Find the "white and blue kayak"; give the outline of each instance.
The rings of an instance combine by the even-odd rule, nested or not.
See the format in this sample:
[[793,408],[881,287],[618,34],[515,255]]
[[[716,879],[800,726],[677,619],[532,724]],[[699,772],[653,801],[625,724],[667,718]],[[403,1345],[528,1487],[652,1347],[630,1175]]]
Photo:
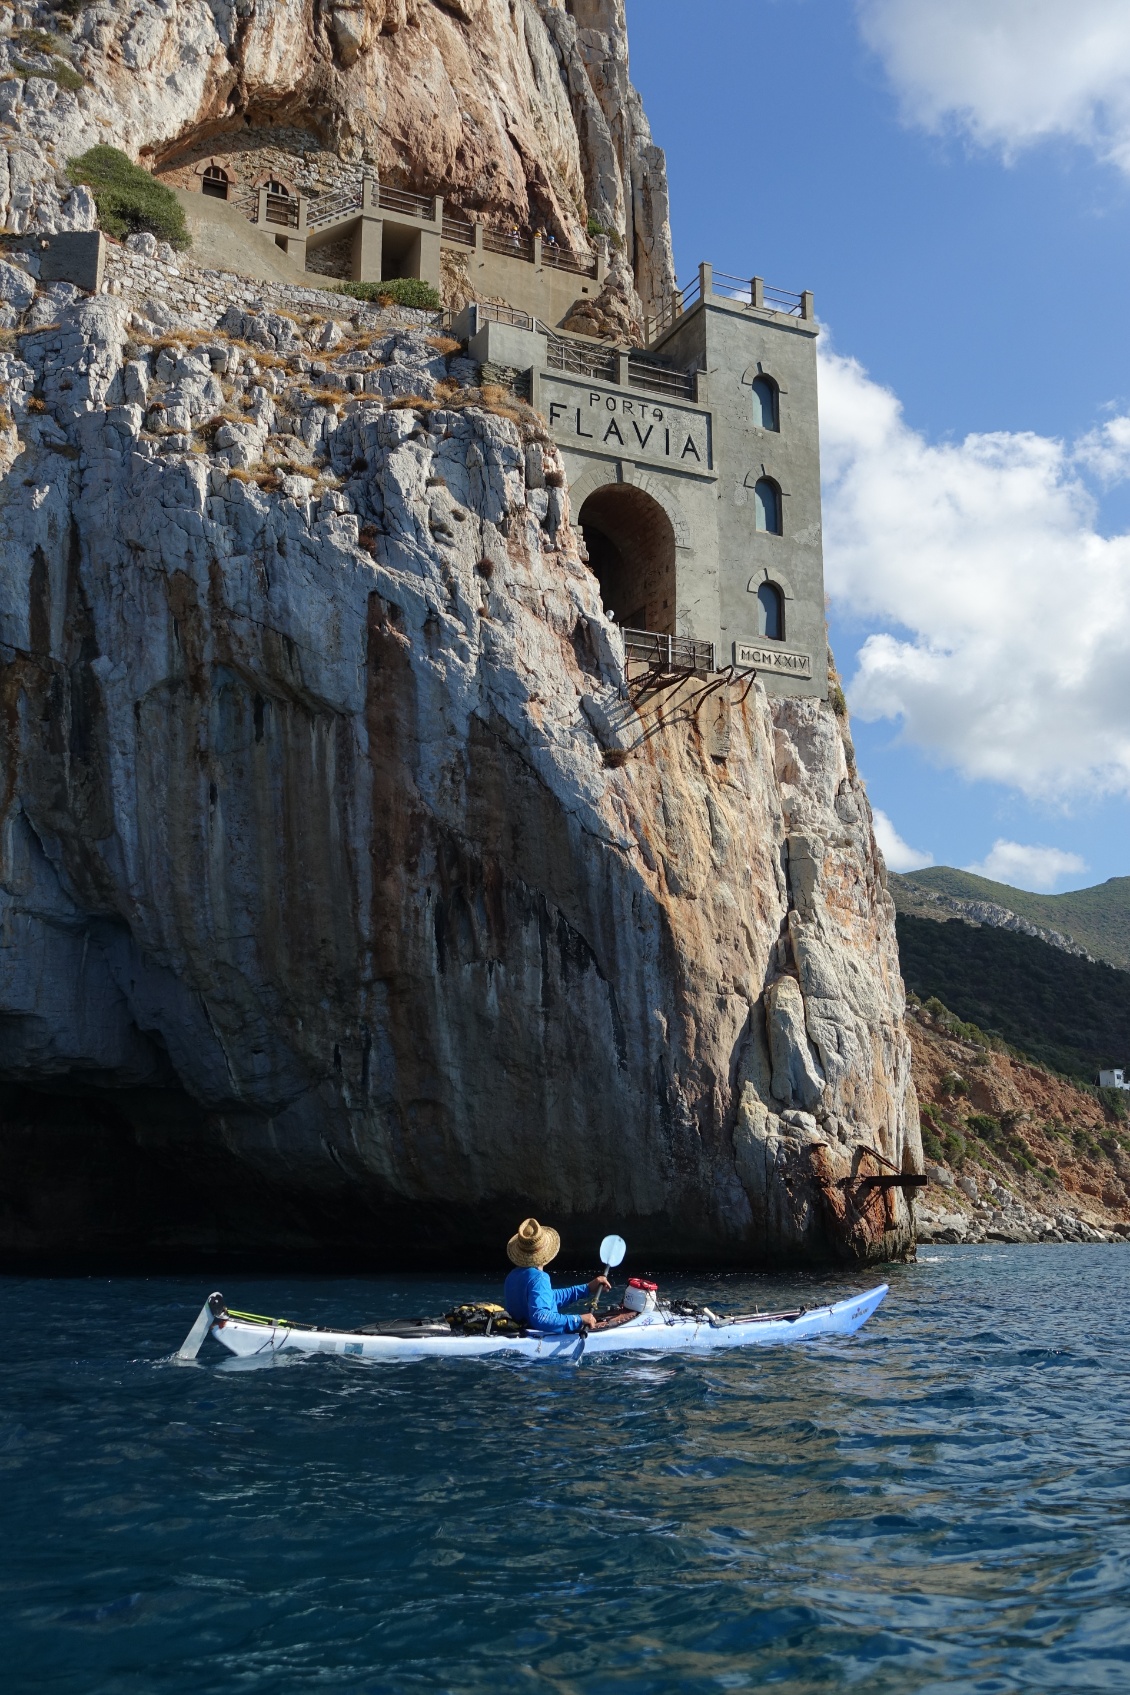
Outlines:
[[624,1293],[627,1302],[592,1329],[566,1333],[546,1333],[517,1326],[501,1309],[483,1305],[460,1308],[445,1318],[398,1321],[340,1330],[229,1310],[220,1294],[211,1295],[177,1356],[193,1360],[209,1334],[232,1354],[247,1359],[293,1354],[333,1355],[378,1363],[396,1363],[427,1358],[470,1360],[506,1354],[537,1360],[573,1361],[593,1355],[629,1352],[698,1352],[809,1341],[820,1337],[852,1335],[870,1318],[889,1291],[886,1283],[832,1304],[773,1312],[749,1312],[726,1316],[689,1303],[661,1301],[653,1286],[634,1283]]

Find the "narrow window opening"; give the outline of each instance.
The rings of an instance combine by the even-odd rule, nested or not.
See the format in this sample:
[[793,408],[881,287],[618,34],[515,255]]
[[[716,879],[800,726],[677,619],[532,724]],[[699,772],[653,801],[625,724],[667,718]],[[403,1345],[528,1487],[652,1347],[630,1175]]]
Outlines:
[[207,196],[218,198],[226,200],[228,196],[230,180],[227,172],[215,165],[210,165],[203,171],[202,184],[202,193]]
[[780,425],[778,385],[769,377],[761,375],[752,383],[754,418],[755,424],[766,430],[779,431]]
[[267,183],[267,190],[269,194],[280,196],[286,198],[291,198],[290,190],[283,182],[273,179]]
[[758,590],[758,634],[770,640],[784,640],[785,635],[784,612],[784,599],[781,591],[776,585],[767,582],[761,584]]
[[760,478],[755,485],[755,526],[757,530],[778,535],[782,534],[781,513],[781,496],[779,486],[770,478]]

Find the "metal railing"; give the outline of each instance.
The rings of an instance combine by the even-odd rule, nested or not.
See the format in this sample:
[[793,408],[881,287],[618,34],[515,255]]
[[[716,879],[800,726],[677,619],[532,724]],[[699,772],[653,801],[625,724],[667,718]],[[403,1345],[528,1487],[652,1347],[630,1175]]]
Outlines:
[[748,304],[754,304],[754,284],[752,279],[734,276],[714,269],[712,273],[712,292],[723,297],[741,301]]
[[748,304],[755,308],[768,310],[800,318],[803,314],[803,296],[799,293],[782,289],[765,283],[761,278],[741,278],[715,270],[712,279],[713,293]]
[[435,198],[379,184],[377,194],[379,208],[397,211],[426,220],[433,221],[435,216]]
[[542,240],[541,255],[543,265],[588,277],[595,277],[597,272],[597,264],[595,259],[579,255]]
[[506,234],[484,228],[483,237],[483,246],[488,251],[512,256],[530,262],[533,258],[533,238],[524,238],[518,233]]
[[475,232],[473,223],[445,211],[442,222],[441,231],[443,239],[465,245],[474,246]]
[[[783,289],[766,283],[760,278],[742,278],[716,270],[710,270],[710,287],[714,295],[739,302],[752,308],[801,319],[812,315],[812,296]],[[656,318],[645,320],[645,340],[649,346],[663,335],[701,299],[701,273],[689,286],[677,290]]]
[[628,365],[628,382],[633,388],[674,399],[695,400],[695,374],[658,365],[631,355]]
[[622,632],[626,658],[646,662],[652,670],[667,673],[714,672],[714,642],[624,628]]
[[480,321],[501,323],[520,329],[548,333],[545,326],[537,319],[521,309],[492,303],[480,302],[475,304]]
[[549,368],[587,377],[594,380],[616,382],[618,373],[618,358],[615,350],[608,351],[579,342],[562,338],[551,333],[548,340],[547,363]]
[[316,200],[308,201],[307,222],[308,228],[315,228],[329,221],[335,217],[363,209],[362,191],[358,188],[343,191],[330,195],[319,196]]
[[784,290],[762,283],[762,304],[769,309],[797,317],[803,316],[803,295],[794,292]]
[[[479,323],[493,322],[544,335],[547,343],[547,368],[598,381],[618,383],[620,351],[557,333],[536,316],[517,308],[480,301],[476,306]],[[660,365],[633,354],[629,356],[628,386],[671,399],[695,400],[695,374]],[[444,326],[451,328],[458,314],[448,311],[444,317]]]
[[289,196],[267,193],[265,201],[265,220],[269,223],[290,227],[297,226],[299,219],[298,200]]
[[668,329],[697,303],[701,296],[701,279],[697,275],[694,280],[684,288],[676,288],[675,292],[663,310],[656,318],[647,320],[647,340],[649,344]]

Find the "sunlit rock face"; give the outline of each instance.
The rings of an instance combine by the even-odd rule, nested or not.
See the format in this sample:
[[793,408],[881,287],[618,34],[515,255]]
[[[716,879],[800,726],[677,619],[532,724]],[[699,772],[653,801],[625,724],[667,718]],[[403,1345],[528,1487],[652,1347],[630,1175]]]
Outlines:
[[665,165],[628,74],[627,39],[622,0],[329,0],[183,0],[176,6],[143,0],[129,7],[85,6],[75,21],[67,50],[88,84],[80,95],[58,90],[52,81],[19,76],[20,44],[0,33],[0,218],[13,229],[85,227],[55,164],[107,139],[159,172],[200,146],[237,149],[248,132],[261,150],[275,130],[405,186],[446,196],[467,214],[480,213],[496,225],[551,228],[565,245],[584,252],[589,217],[606,229],[633,269],[643,312],[656,312],[674,287]]
[[[59,289],[30,308],[47,326],[6,359],[16,449],[3,489],[3,1071],[6,1103],[1,1241],[8,1255],[215,1243],[377,1260],[490,1251],[517,1210],[552,1215],[583,1254],[594,1231],[616,1221],[654,1258],[734,1263],[887,1255],[910,1241],[903,1201],[862,1179],[919,1158],[890,900],[838,719],[819,701],[770,700],[747,682],[642,693],[627,682],[621,649],[570,525],[557,455],[534,414],[466,388],[471,363],[434,335],[230,309],[158,338],[124,297],[72,301]],[[332,390],[363,365],[365,391]]]
[[[397,1265],[492,1259],[524,1213],[552,1218],[577,1264],[608,1227],[623,1229],[642,1264],[864,1261],[908,1252],[913,1230],[902,1191],[875,1179],[922,1168],[890,897],[842,722],[820,701],[768,699],[756,681],[694,678],[656,688],[631,679],[569,513],[562,466],[542,423],[420,316],[382,314],[324,295],[206,275],[144,237],[111,255],[105,295],[37,281],[34,245],[1,264],[0,424],[0,1257],[18,1264],[207,1255]],[[542,196],[578,229],[589,208],[616,232],[644,296],[671,280],[662,167],[630,89],[618,0],[466,0],[260,6],[143,4],[82,10],[74,53],[90,82],[81,102],[34,78],[4,92],[0,211],[13,231],[92,227],[95,208],[51,164],[102,137],[101,114],[135,153],[166,150],[238,114],[321,112],[343,159],[358,149],[518,217]]]

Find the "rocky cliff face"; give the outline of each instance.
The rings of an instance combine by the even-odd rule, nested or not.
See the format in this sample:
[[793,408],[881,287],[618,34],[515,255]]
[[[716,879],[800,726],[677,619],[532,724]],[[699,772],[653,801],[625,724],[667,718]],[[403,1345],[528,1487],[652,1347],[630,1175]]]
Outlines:
[[632,684],[570,524],[559,464],[538,418],[510,397],[472,387],[477,372],[449,341],[374,316],[222,305],[223,278],[144,305],[124,254],[102,298],[41,288],[3,365],[13,409],[1,550],[4,792],[1,1070],[6,1082],[0,1241],[9,1254],[213,1243],[382,1257],[492,1249],[522,1210],[550,1213],[579,1247],[613,1220],[655,1258],[742,1261],[887,1255],[909,1245],[902,1197],[865,1179],[921,1162],[889,895],[839,720],[820,702],[769,701],[756,683],[697,682],[666,690]]
[[623,0],[200,0],[140,0],[129,7],[85,4],[72,20],[48,12],[17,14],[16,25],[49,22],[85,87],[69,93],[49,78],[56,51],[26,28],[0,37],[0,220],[8,229],[89,227],[89,201],[71,197],[61,170],[66,158],[107,139],[175,182],[211,151],[231,160],[236,183],[247,191],[258,169],[290,176],[306,191],[332,188],[374,166],[385,180],[432,193],[502,226],[544,227],[573,250],[584,251],[589,217],[608,229],[632,268],[645,311],[656,311],[673,286],[665,165],[628,76]]
[[[238,1250],[375,1263],[490,1256],[525,1211],[553,1217],[576,1259],[612,1224],[655,1262],[863,1261],[908,1251],[913,1230],[902,1192],[876,1179],[922,1166],[890,899],[842,721],[819,701],[770,701],[756,682],[631,677],[570,519],[562,469],[541,421],[417,314],[344,313],[341,297],[211,275],[137,237],[112,253],[103,295],[37,283],[34,241],[0,263],[0,374],[10,409],[0,417],[0,1242],[6,1260]],[[509,183],[583,195],[623,232],[641,279],[668,276],[658,159],[626,79],[620,8],[609,1],[255,7],[144,2],[127,14],[86,7],[78,25],[88,92],[71,97],[41,78],[0,83],[9,129],[6,216],[14,229],[89,222],[90,202],[59,185],[49,159],[86,144],[98,113],[115,113],[134,149],[169,147],[256,95],[257,112],[324,88],[341,149],[416,146],[401,100],[410,72],[493,115],[488,147]],[[436,167],[471,170],[436,128]],[[513,104],[524,89],[538,178]],[[483,42],[513,68],[492,80]],[[535,99],[535,63],[556,91]]]

